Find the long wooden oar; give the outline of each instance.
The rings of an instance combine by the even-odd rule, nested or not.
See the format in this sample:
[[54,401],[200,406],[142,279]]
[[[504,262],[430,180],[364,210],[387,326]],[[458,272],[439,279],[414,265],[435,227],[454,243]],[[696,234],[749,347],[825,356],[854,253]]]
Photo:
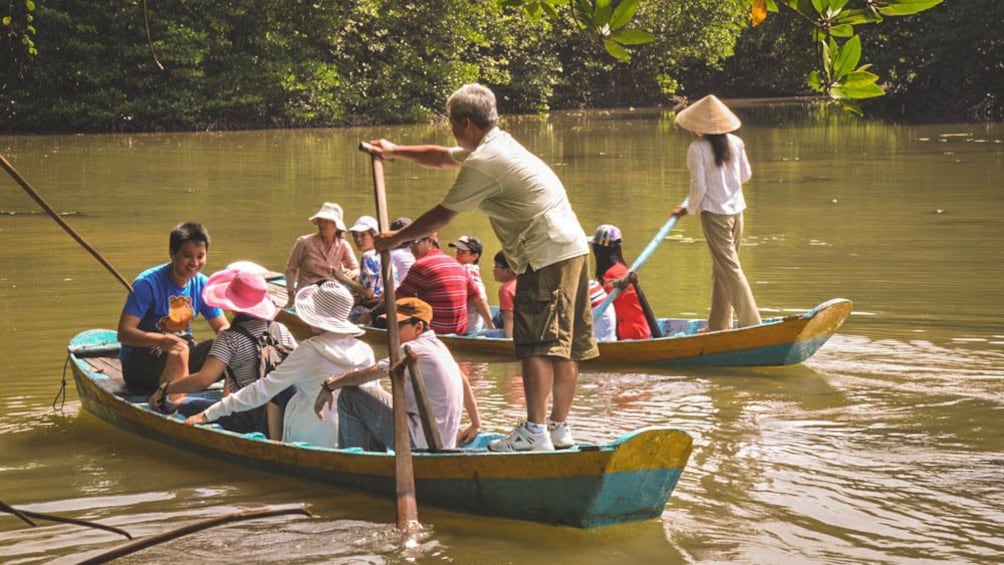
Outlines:
[[[406,402],[404,373],[391,373],[392,402],[393,408],[395,448],[395,471],[397,502],[397,527],[408,534],[420,527],[416,500],[411,445]],[[381,271],[384,293],[384,304],[386,309],[388,345],[390,366],[394,367],[400,361],[400,340],[396,314],[395,291],[393,276],[391,254],[389,250],[383,250],[381,254]],[[371,159],[379,231],[384,232],[389,230],[389,219],[383,171],[383,157],[375,152],[370,144],[362,141],[359,146],[360,150],[369,154]]]
[[72,237],[86,250],[94,257],[126,287],[131,293],[133,290],[131,284],[97,251],[64,221],[60,215],[37,193],[9,162],[6,158],[0,155],[0,164],[21,187]]
[[[642,252],[635,260],[629,270],[635,272],[641,268],[662,242],[675,225],[681,215],[673,213],[668,219]],[[620,288],[615,287],[605,300],[593,311],[594,318],[600,317],[614,300],[621,292]],[[686,207],[689,201],[689,196],[683,200],[679,207]]]
[[13,508],[0,500],[0,512],[8,512],[13,514],[21,519],[33,527],[38,526],[29,518],[34,518],[54,522],[72,524],[99,529],[119,534],[129,539],[133,539],[131,534],[121,529],[90,521],[37,512]]
[[632,270],[629,274],[629,280],[634,289],[647,322],[649,326],[652,338],[657,338],[662,337],[662,332],[656,316],[645,294],[642,290],[636,273]]
[[313,515],[301,505],[283,506],[267,507],[263,509],[247,510],[234,513],[193,523],[167,532],[134,541],[82,561],[78,565],[90,565],[106,563],[112,560],[176,538],[213,527],[234,522],[291,514],[299,514],[311,517]]

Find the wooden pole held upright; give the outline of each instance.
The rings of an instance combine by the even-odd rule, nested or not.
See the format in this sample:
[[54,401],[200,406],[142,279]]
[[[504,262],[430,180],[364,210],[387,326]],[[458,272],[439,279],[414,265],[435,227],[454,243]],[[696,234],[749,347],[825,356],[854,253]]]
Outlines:
[[[403,372],[396,375],[392,372],[390,376],[392,389],[394,425],[395,457],[395,473],[397,500],[397,527],[405,532],[409,532],[419,527],[411,448],[411,441],[408,423],[404,376]],[[381,251],[381,270],[387,319],[388,352],[391,368],[400,362],[400,340],[398,330],[392,264],[390,251]],[[372,151],[372,146],[362,141],[359,146],[360,150],[369,154],[371,158],[378,225],[380,232],[389,231],[389,221],[383,171],[383,160],[381,155]]]

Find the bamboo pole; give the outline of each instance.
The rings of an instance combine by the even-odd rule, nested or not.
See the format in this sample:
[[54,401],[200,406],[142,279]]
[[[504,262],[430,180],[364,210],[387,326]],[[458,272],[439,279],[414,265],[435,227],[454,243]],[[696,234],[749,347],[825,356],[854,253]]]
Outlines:
[[77,565],[92,565],[101,564],[180,537],[213,527],[234,522],[291,514],[299,514],[311,517],[313,515],[301,505],[293,506],[267,507],[263,509],[246,510],[200,521],[156,535],[134,541],[82,561]]
[[65,517],[20,509],[15,509],[0,500],[0,511],[9,512],[34,527],[38,526],[29,518],[34,518],[48,521],[78,525],[107,531],[121,535],[129,539],[133,539],[132,535],[122,529],[90,521]]
[[[397,527],[404,532],[410,532],[420,527],[416,500],[410,435],[408,421],[404,377],[403,372],[396,374],[391,370],[390,377],[391,382],[394,425],[395,461],[395,474],[397,501]],[[400,360],[400,341],[397,321],[392,262],[389,249],[381,252],[381,273],[384,290],[384,301],[387,318],[387,331],[390,366],[394,367]],[[360,150],[369,154],[371,158],[378,225],[380,232],[389,231],[389,220],[383,170],[383,159],[367,142],[361,142],[359,146]]]

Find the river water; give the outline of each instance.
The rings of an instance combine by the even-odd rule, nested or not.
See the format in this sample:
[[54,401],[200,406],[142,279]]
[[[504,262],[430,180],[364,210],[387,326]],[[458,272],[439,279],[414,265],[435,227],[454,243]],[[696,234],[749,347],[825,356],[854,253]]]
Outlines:
[[[1004,222],[1004,125],[945,124],[901,126],[829,115],[801,106],[761,105],[737,107],[752,165],[743,260],[764,316],[802,311],[836,296],[855,301],[855,314],[818,354],[798,367],[725,369],[584,368],[571,420],[578,440],[605,441],[645,425],[683,427],[696,438],[692,458],[661,519],[588,531],[483,518],[421,506],[426,532],[418,544],[404,545],[394,531],[394,502],[249,469],[181,451],[118,430],[82,410],[72,386],[60,410],[51,408],[64,371],[66,342],[79,330],[115,326],[125,294],[122,286],[4,176],[0,188],[0,499],[13,506],[109,523],[142,538],[200,519],[267,504],[306,503],[316,517],[245,522],[192,535],[121,560],[138,564],[182,561],[338,563],[721,563],[984,563],[1004,561],[1004,432]],[[180,220],[202,221],[213,234],[207,273],[242,258],[281,268],[296,236],[312,231],[307,219],[324,200],[342,203],[349,220],[374,210],[369,160],[355,150],[358,140],[384,136],[403,143],[450,142],[446,126],[425,125],[356,129],[179,134],[0,137],[0,150],[42,195],[127,278],[167,258],[167,231]],[[603,222],[621,226],[630,263],[686,194],[685,151],[691,138],[661,112],[639,110],[506,118],[503,125],[559,172],[587,232]],[[640,273],[646,293],[661,315],[705,316],[708,307],[710,267],[698,220],[684,217]],[[124,543],[115,534],[42,522],[37,529],[0,514],[0,563],[74,562]],[[518,364],[460,357],[481,400],[487,430],[505,431],[523,411]],[[394,162],[386,166],[391,215],[415,215],[436,203],[455,174]],[[482,214],[464,214],[441,234],[444,240],[475,233],[486,239],[485,276],[497,246]]]

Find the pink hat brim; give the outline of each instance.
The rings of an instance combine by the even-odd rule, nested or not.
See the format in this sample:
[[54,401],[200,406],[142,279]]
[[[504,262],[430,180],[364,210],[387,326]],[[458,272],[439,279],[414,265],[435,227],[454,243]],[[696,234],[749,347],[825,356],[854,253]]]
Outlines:
[[253,305],[239,305],[235,303],[226,294],[231,282],[239,271],[238,269],[229,269],[212,274],[203,290],[203,300],[209,305],[237,313],[242,313],[258,319],[269,320],[274,320],[280,310],[272,301],[267,293],[261,301]]

